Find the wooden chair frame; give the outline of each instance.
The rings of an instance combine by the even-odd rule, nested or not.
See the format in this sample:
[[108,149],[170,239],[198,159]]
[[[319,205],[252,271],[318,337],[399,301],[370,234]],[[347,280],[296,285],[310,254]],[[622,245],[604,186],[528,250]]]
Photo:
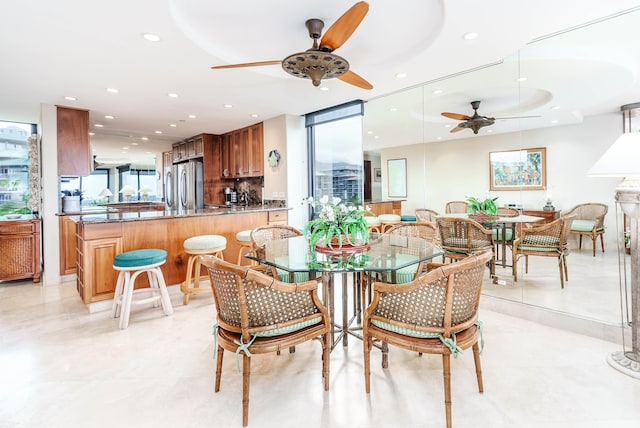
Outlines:
[[[448,258],[452,260],[461,260],[471,255],[486,251],[490,251],[493,256],[495,245],[492,231],[484,228],[481,224],[471,219],[454,217],[439,217],[437,220],[437,225],[440,237],[440,245],[445,251],[443,258],[444,262]],[[490,259],[490,269],[491,275],[495,275],[495,256]]]
[[425,208],[419,208],[415,210],[415,214],[416,218],[418,221],[422,221],[435,222],[437,217],[437,216],[441,215],[439,213],[433,210]]
[[577,205],[562,216],[575,216],[574,220],[590,220],[595,222],[593,229],[590,231],[568,230],[570,234],[574,234],[579,236],[579,248],[581,249],[583,236],[589,236],[592,241],[593,256],[595,257],[596,251],[596,243],[598,236],[600,237],[602,252],[604,252],[604,240],[603,236],[605,231],[604,223],[604,219],[608,211],[608,205],[601,203],[591,202]]

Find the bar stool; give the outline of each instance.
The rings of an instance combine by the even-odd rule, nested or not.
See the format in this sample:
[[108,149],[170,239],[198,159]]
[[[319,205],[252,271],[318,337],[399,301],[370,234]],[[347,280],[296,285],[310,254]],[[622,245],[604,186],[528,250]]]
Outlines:
[[[250,251],[253,247],[250,235],[251,233],[251,229],[241,231],[236,234],[236,241],[240,247],[238,252],[237,265],[242,265],[243,253]],[[252,265],[256,263],[252,261]]]
[[392,214],[382,214],[378,216],[381,224],[381,231],[383,234],[386,230],[386,229],[391,227],[392,226],[401,222],[401,217],[400,215]]
[[180,289],[184,295],[183,304],[188,305],[190,295],[199,293],[210,292],[209,288],[199,288],[201,270],[200,265],[200,255],[215,255],[219,258],[225,260],[222,251],[226,249],[227,242],[225,237],[221,235],[200,235],[186,239],[183,244],[184,251],[189,256],[185,281],[181,284]]
[[[167,255],[166,250],[156,249],[140,249],[126,252],[116,255],[114,259],[113,268],[119,272],[117,281],[112,310],[112,318],[120,317],[119,328],[126,329],[129,322],[131,306],[152,302],[154,307],[158,307],[161,303],[165,315],[171,315],[173,311],[162,272],[159,266],[165,263]],[[150,283],[150,288],[143,288],[134,290],[135,281],[139,275],[146,272]],[[134,299],[134,294],[143,293],[151,294],[151,297]]]
[[369,231],[370,232],[380,233],[381,222],[377,216],[373,216],[369,215],[368,216],[364,216],[364,218],[368,225]]

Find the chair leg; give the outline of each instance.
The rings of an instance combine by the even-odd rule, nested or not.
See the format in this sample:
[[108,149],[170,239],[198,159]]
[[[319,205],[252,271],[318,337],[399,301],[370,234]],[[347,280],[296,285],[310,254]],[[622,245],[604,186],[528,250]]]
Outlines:
[[582,241],[582,235],[579,235],[579,249],[581,249]]
[[445,401],[446,425],[447,428],[452,428],[451,401],[451,396],[450,373],[450,354],[443,354],[442,358],[443,364],[444,389]]
[[372,339],[366,335],[363,337],[364,359],[364,365],[365,385],[365,389],[366,393],[370,393],[370,354],[372,346]]
[[215,392],[219,392],[220,386],[222,368],[223,360],[224,349],[220,346],[218,346],[217,353],[216,373],[215,380]]
[[602,252],[604,253],[605,249],[604,251],[604,244],[603,233],[601,233],[600,236],[601,244]]
[[247,426],[248,424],[249,395],[250,389],[250,369],[251,361],[250,357],[243,353],[243,399],[242,404],[243,422],[243,426]]
[[479,347],[477,342],[472,347],[473,351],[476,374],[479,392],[483,394],[483,382],[481,365]]
[[322,346],[323,372],[324,388],[325,392],[329,390],[330,378],[330,356],[331,348],[330,337],[331,333],[327,332],[327,333],[323,335]]
[[561,288],[564,288],[564,276],[563,267],[564,263],[562,258],[558,258],[558,263],[560,275]]

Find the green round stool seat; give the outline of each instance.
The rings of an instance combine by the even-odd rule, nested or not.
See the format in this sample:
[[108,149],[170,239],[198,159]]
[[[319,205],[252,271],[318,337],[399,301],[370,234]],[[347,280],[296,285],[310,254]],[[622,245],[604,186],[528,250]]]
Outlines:
[[226,247],[227,241],[225,237],[220,235],[199,235],[186,239],[183,244],[184,249],[188,251],[199,251],[215,250]]
[[142,249],[138,250],[135,250],[122,253],[115,256],[113,266],[122,268],[146,266],[161,262],[165,260],[167,256],[167,251],[159,249]]

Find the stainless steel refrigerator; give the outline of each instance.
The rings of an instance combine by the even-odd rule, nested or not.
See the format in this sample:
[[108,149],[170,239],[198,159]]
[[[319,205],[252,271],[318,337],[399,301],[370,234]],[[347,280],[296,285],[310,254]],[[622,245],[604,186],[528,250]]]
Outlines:
[[172,208],[178,210],[195,209],[199,209],[203,208],[204,204],[203,164],[201,160],[190,160],[190,161],[174,165],[173,170],[174,203]]

